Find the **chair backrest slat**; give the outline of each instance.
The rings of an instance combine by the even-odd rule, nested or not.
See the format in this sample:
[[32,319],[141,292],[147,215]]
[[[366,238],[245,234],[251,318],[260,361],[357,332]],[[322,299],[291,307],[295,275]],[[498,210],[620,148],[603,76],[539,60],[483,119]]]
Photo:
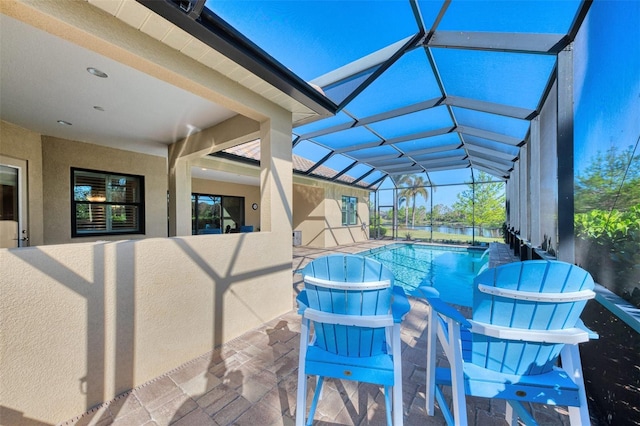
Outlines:
[[[388,315],[390,311],[393,279],[392,273],[376,260],[353,255],[332,255],[316,259],[307,265],[302,271],[310,308],[325,312],[346,315]],[[370,356],[385,352],[385,328],[375,328],[337,325],[325,323],[315,322],[316,344],[323,349],[344,356]],[[375,288],[368,288],[371,282],[375,283]],[[389,285],[380,284],[385,280]],[[329,285],[322,281],[332,281]]]
[[[486,270],[475,277],[473,315],[475,321],[518,329],[553,330],[575,326],[587,300],[531,300],[526,297],[511,297],[508,292],[488,291],[477,285],[534,293],[570,293],[593,289],[594,285],[593,278],[584,270],[563,261],[534,261],[516,262]],[[549,371],[555,362],[563,345],[552,344],[510,341],[479,335],[473,335],[472,362],[493,370],[515,374],[539,374]]]

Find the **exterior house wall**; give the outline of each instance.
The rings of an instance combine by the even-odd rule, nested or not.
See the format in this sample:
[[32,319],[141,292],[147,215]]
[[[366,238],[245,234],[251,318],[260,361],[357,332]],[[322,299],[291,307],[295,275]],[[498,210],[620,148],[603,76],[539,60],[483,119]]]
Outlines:
[[[0,343],[0,405],[26,419],[53,424],[66,420],[197,357],[293,308],[291,273],[291,217],[286,214],[291,208],[290,116],[278,120],[283,131],[265,126],[264,136],[269,138],[276,161],[270,161],[269,178],[264,180],[266,186],[275,186],[265,207],[274,211],[263,216],[263,232],[246,234],[206,235],[169,238],[131,238],[121,241],[76,241],[72,244],[52,244],[16,249],[0,249],[0,304],[2,336]],[[42,143],[44,203],[48,216],[44,230],[46,242],[70,242],[70,183],[69,170],[71,166],[145,175],[147,228],[164,237],[167,227],[167,159],[43,136]],[[215,186],[223,192],[244,193],[264,206],[260,187],[204,182],[196,179],[193,186],[198,190]],[[19,154],[14,146],[26,136],[37,146],[40,137],[17,128],[18,137],[3,139],[4,152]],[[37,152],[28,154],[37,159]]]
[[66,420],[197,357],[292,308],[291,257],[278,253],[290,251],[290,238],[285,240],[285,247],[270,232],[235,234],[41,246],[0,251],[0,262],[3,271],[0,277],[2,323],[0,404],[31,419],[52,424]]
[[135,239],[167,236],[167,158],[142,154],[73,141],[44,136],[42,140],[42,154],[45,159],[43,166],[44,209],[47,213],[44,218],[44,244],[60,244],[84,241],[111,240],[122,240],[123,236],[106,236],[71,238],[71,182],[70,171],[72,167],[119,173],[139,175],[144,177],[145,210],[145,235],[131,234],[123,238]]
[[[368,240],[368,228],[361,226],[369,223],[369,191],[363,189],[353,188],[328,182],[299,179],[300,185],[294,185],[294,203],[295,207],[293,219],[293,228],[302,232],[302,244],[314,247],[330,247]],[[353,196],[358,198],[357,215],[357,225],[342,226],[342,196]]]
[[[369,224],[368,191],[320,180],[293,175],[293,229],[302,233],[302,245],[313,247],[328,247],[368,240],[368,228],[362,230],[362,223]],[[193,178],[191,191],[197,193],[241,196],[245,197],[246,224],[255,226],[253,230],[262,229],[260,222],[260,212],[263,207],[260,202],[260,190],[258,186],[236,184],[218,181]],[[189,162],[191,167],[218,170],[258,179],[259,173],[258,167],[215,157],[206,156]],[[358,224],[349,227],[342,226],[342,195],[354,196],[358,198]],[[260,206],[255,212],[250,207],[255,202]]]
[[293,192],[294,209],[293,214],[293,229],[302,233],[302,245],[313,247],[326,247],[325,242],[325,231],[327,227],[327,219],[325,216],[325,192],[324,188],[317,187],[306,185],[294,185]]
[[[67,140],[42,136],[3,122],[2,155],[11,154],[35,163],[29,170],[31,201],[38,201],[47,215],[41,238],[46,245],[14,249],[0,249],[0,304],[2,336],[0,343],[0,406],[20,423],[33,421],[54,424],[64,421],[187,362],[293,308],[291,273],[291,115],[274,108],[274,117],[261,125],[261,138],[267,140],[270,148],[262,169],[262,187],[254,189],[243,185],[222,185],[223,191],[246,191],[247,196],[257,197],[262,231],[258,233],[152,238],[150,232],[165,237],[167,230],[167,159]],[[146,236],[118,236],[123,241],[89,241],[85,239],[70,239],[70,170],[71,166],[145,175]],[[195,180],[195,188],[211,185]],[[37,168],[40,158],[44,164]]]
[[36,245],[43,244],[43,196],[42,159],[41,136],[37,133],[20,127],[8,122],[0,121],[0,155],[12,158],[26,161],[28,171],[27,175],[28,221],[27,226],[29,231],[30,245]]

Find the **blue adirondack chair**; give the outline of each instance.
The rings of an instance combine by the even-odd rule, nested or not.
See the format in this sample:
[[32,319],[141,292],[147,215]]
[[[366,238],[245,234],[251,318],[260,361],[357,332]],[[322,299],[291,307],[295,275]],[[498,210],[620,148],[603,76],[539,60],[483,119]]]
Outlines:
[[[325,377],[372,383],[384,386],[387,424],[403,425],[400,324],[409,309],[409,303],[402,288],[393,285],[394,279],[391,271],[375,260],[353,255],[331,255],[314,260],[303,269],[304,289],[297,298],[299,312],[302,316],[298,380],[296,425],[312,424]],[[317,376],[317,383],[308,416],[306,416],[307,376]],[[313,323],[313,337],[310,332],[310,323]]]
[[[429,415],[434,415],[434,396],[438,403],[448,424],[467,425],[466,395],[507,400],[506,419],[510,425],[519,418],[526,424],[536,424],[535,420],[524,406],[523,402],[568,406],[571,425],[590,425],[578,345],[598,336],[586,328],[579,317],[588,299],[595,297],[593,279],[587,271],[565,262],[540,260],[512,263],[484,270],[474,280],[472,319],[466,319],[455,309],[443,302],[435,289],[428,287],[419,288],[429,305],[427,361],[426,410]],[[450,368],[436,368],[436,339],[441,342]],[[452,409],[446,403],[442,390],[443,385],[452,387]]]

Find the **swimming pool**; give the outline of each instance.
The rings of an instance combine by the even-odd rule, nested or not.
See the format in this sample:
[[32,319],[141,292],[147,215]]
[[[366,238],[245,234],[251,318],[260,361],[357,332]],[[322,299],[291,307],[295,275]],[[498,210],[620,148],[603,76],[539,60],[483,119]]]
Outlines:
[[416,289],[422,284],[431,285],[439,291],[442,299],[447,302],[465,306],[472,306],[472,283],[479,270],[488,260],[488,256],[483,257],[484,249],[419,245],[420,244],[394,244],[360,253],[357,254],[378,260],[392,271],[396,280],[395,284],[403,287],[409,295],[420,296]]

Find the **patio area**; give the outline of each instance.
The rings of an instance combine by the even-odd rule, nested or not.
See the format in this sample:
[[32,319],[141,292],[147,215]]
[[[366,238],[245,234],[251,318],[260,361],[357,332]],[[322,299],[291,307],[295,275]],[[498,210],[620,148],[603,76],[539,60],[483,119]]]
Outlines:
[[[195,359],[86,413],[62,423],[62,425],[225,425],[293,425],[296,408],[296,395],[300,318],[293,308],[289,313],[272,320],[213,351]],[[426,416],[424,398],[426,350],[425,324],[426,305],[423,301],[411,298],[411,310],[402,326],[402,353],[404,408],[404,420],[407,425],[445,425],[444,419],[438,408],[434,417]],[[385,425],[384,397],[376,386],[364,384],[359,386],[354,382],[328,380],[323,400],[319,404],[314,424],[327,425]],[[389,241],[370,241],[338,247],[330,250],[294,246],[292,271],[294,275],[293,285],[297,293],[301,285],[301,276],[294,272],[314,258],[332,253],[355,253],[393,243]],[[474,425],[504,425],[504,402],[499,400],[491,401],[469,398],[469,417]],[[534,407],[535,416],[541,425],[566,425],[568,421],[566,410],[560,407],[539,405]],[[515,260],[505,244],[491,244],[491,266]]]

